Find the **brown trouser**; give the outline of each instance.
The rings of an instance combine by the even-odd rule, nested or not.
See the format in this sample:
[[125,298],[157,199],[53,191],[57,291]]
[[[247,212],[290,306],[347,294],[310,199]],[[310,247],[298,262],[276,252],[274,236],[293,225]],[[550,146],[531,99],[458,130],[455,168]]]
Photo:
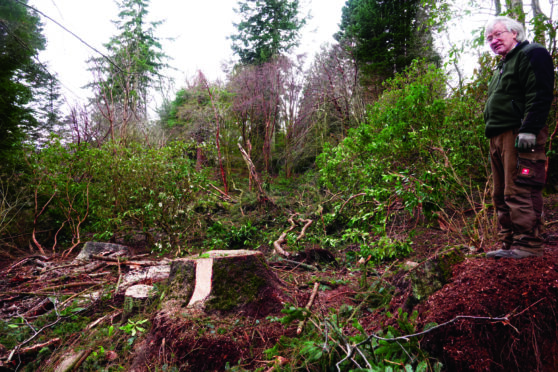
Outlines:
[[521,249],[540,252],[543,241],[540,235],[541,221],[543,207],[542,190],[545,180],[545,146],[548,136],[548,130],[546,126],[537,137],[537,144],[534,150],[526,153],[518,152],[515,146],[518,129],[508,131],[490,139],[490,157],[494,183],[493,198],[499,224],[499,240],[511,244],[513,249]]

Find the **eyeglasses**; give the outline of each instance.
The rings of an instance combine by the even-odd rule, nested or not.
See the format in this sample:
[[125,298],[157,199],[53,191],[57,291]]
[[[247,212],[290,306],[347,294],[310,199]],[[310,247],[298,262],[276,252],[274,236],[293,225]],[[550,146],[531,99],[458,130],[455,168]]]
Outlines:
[[486,38],[487,42],[491,42],[495,39],[500,39],[500,38],[503,33],[510,32],[510,31],[505,30],[507,31],[502,31],[494,33],[495,34],[490,35]]

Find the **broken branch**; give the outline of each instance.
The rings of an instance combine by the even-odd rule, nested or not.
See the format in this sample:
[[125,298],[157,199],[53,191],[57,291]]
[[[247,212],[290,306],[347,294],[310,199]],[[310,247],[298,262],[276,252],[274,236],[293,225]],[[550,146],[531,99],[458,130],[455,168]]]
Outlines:
[[[312,293],[308,302],[304,309],[307,311],[309,311],[313,303],[318,291],[319,286],[319,282],[315,282],[314,285]],[[302,320],[299,323],[297,330],[297,335],[300,335],[306,323],[306,318]]]
[[282,244],[286,243],[286,238],[287,234],[295,228],[295,223],[292,217],[287,220],[291,223],[291,227],[289,229],[284,231],[280,236],[273,244],[275,252],[285,257],[289,257],[290,255],[289,253],[284,250],[281,246]]
[[305,237],[307,228],[313,223],[313,220],[308,219],[304,220],[301,219],[300,222],[304,222],[305,224],[302,229],[301,232],[298,237],[297,236],[296,242],[300,241],[301,239]]

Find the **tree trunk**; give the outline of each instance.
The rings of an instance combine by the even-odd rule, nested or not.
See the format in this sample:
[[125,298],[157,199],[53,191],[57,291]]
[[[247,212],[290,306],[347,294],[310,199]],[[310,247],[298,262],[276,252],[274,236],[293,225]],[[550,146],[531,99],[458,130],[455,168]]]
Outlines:
[[523,1],[521,0],[506,0],[506,4],[508,9],[510,12],[510,17],[514,18],[515,19],[524,25],[525,25],[525,18],[526,18],[523,5]]
[[501,2],[500,0],[494,0],[495,10],[495,15],[497,16],[501,14],[502,13],[502,9]]
[[544,23],[548,22],[548,17],[544,14],[540,6],[539,0],[531,0],[531,5],[533,13],[534,25],[535,23],[534,32],[535,36],[533,41],[534,41],[542,45],[546,45],[546,40]]

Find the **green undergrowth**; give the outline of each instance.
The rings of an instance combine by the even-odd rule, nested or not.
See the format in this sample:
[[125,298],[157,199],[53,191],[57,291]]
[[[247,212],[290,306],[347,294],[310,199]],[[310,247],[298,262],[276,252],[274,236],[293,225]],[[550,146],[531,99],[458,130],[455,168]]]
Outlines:
[[430,359],[426,353],[421,350],[418,337],[411,336],[417,333],[416,322],[418,313],[414,312],[410,315],[399,309],[397,316],[386,312],[386,319],[393,319],[394,325],[387,325],[374,333],[365,330],[366,325],[359,322],[359,310],[349,306],[343,306],[339,309],[331,309],[329,313],[320,315],[287,303],[282,312],[286,315],[279,320],[286,326],[293,322],[308,321],[304,334],[296,337],[283,336],[274,347],[266,350],[265,355],[271,359],[284,358],[290,362],[276,369],[282,371],[327,371],[331,370],[348,371],[441,371],[442,365],[438,361]]
[[[274,245],[283,236],[282,248],[293,256],[312,249],[328,250],[337,262],[317,268],[323,272],[338,266],[359,277],[360,291],[354,298],[356,306],[344,306],[317,314],[288,303],[281,320],[288,326],[302,320],[308,321],[301,337],[284,337],[265,353],[269,361],[281,356],[290,361],[287,366],[276,366],[277,370],[344,371],[437,371],[441,366],[423,353],[416,338],[397,338],[418,332],[415,313],[407,314],[402,310],[389,314],[389,305],[396,289],[381,273],[415,255],[419,230],[447,226],[440,234],[452,232],[461,244],[482,244],[494,221],[489,218],[487,145],[483,132],[482,108],[483,104],[482,77],[460,92],[448,92],[447,76],[440,69],[418,62],[385,83],[383,96],[367,108],[366,119],[348,131],[340,143],[326,144],[315,162],[304,174],[285,176],[285,171],[262,175],[261,191],[243,168],[226,168],[227,196],[213,144],[177,141],[157,147],[137,143],[93,145],[89,144],[67,144],[54,137],[40,152],[29,151],[26,156],[27,168],[19,177],[20,196],[19,209],[6,209],[0,230],[8,240],[37,231],[37,237],[49,251],[58,252],[88,240],[109,241],[138,246],[157,256],[177,257],[224,249],[260,250],[275,260]],[[157,306],[156,301],[111,323],[103,323],[86,332],[85,326],[111,310],[102,306],[94,311],[75,311],[37,337],[36,342],[58,336],[80,340],[75,344],[90,354],[81,366],[86,370],[119,370],[125,368],[134,345],[148,332],[150,315]],[[16,318],[0,324],[0,343],[9,349],[28,338],[48,321],[36,319],[31,326]],[[375,335],[396,341],[372,337],[365,319],[374,312],[382,314],[385,320]],[[48,360],[51,348],[40,352],[36,364]],[[347,345],[360,344],[359,349],[347,359]],[[204,152],[206,163],[196,164],[198,150]],[[447,275],[451,270],[452,260],[443,269]],[[262,192],[269,201],[263,204]]]

